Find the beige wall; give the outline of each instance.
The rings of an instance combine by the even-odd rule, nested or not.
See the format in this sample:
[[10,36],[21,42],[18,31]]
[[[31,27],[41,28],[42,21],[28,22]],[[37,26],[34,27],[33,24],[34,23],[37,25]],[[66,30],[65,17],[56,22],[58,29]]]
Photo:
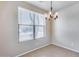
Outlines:
[[47,24],[47,35],[46,38],[36,39],[38,40],[33,40],[22,42],[20,43],[18,40],[18,23],[17,12],[17,8],[18,6],[22,6],[22,7],[30,9],[34,11],[36,11],[42,13],[47,12],[43,10],[36,7],[32,5],[27,4],[29,3],[21,2],[0,2],[0,56],[16,56],[20,54],[31,50],[42,46],[50,43],[50,37],[49,39],[50,30],[49,32],[50,29],[48,27],[51,26]]

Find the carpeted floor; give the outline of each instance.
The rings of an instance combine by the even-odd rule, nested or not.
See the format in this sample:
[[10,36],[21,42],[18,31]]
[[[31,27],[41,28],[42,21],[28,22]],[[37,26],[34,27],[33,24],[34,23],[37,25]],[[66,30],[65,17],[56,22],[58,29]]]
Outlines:
[[74,52],[67,49],[63,48],[53,45],[49,45],[49,46],[44,47],[36,50],[32,52],[26,54],[20,57],[79,57],[79,53]]

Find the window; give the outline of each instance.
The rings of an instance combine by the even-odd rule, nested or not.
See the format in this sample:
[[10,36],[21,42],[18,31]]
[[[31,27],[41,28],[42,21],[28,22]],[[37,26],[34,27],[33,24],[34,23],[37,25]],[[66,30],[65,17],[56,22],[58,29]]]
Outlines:
[[44,33],[45,21],[44,16],[42,14],[31,11],[20,7],[18,7],[18,19],[19,33],[19,41],[33,40],[34,39],[45,37]]
[[35,16],[35,38],[39,38],[44,37],[44,31],[45,23],[44,16],[40,14],[36,13]]

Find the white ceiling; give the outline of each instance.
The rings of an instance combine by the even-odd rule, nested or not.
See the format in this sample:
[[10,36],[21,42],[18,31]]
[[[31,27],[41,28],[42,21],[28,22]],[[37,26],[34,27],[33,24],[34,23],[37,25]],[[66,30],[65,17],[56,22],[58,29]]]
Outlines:
[[[52,5],[55,11],[61,10],[62,9],[73,5],[79,3],[79,1],[53,1],[53,5]],[[48,11],[49,9],[50,11],[50,1],[28,1],[28,3],[32,4],[43,9]]]

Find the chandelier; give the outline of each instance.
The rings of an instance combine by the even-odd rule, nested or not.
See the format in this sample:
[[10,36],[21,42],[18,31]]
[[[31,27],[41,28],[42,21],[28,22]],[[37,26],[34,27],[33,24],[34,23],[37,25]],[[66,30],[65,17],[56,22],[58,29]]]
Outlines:
[[51,19],[56,20],[58,17],[58,13],[54,11],[52,5],[52,1],[49,3],[51,3],[50,10],[46,15],[45,13],[45,19],[48,20],[53,20]]

